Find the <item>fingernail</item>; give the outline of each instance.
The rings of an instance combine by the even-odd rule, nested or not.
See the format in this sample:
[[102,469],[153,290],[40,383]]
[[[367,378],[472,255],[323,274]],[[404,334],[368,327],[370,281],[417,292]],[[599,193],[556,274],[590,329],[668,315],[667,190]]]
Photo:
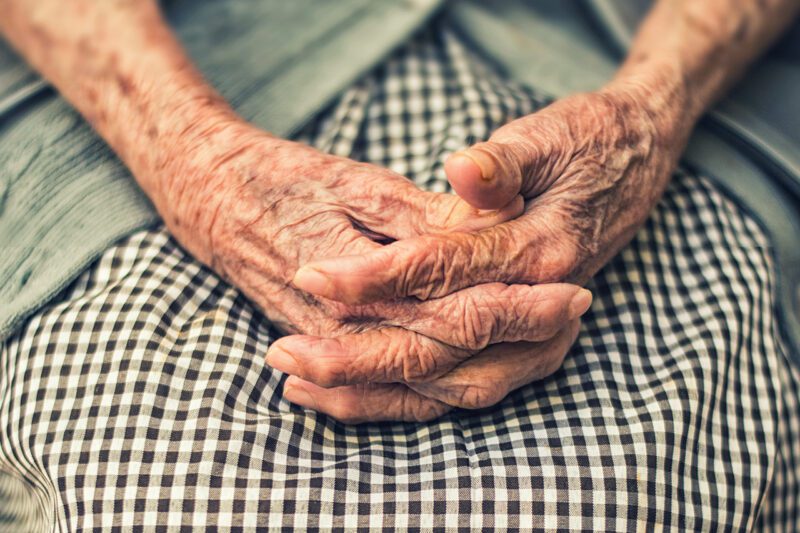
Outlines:
[[494,176],[494,165],[489,161],[485,161],[486,157],[479,157],[467,150],[454,153],[452,158],[464,158],[477,166],[480,171],[480,178],[485,181],[491,181]]
[[328,277],[322,273],[310,267],[304,266],[298,270],[294,277],[293,282],[298,288],[314,294],[325,294],[326,291],[330,284]]
[[568,311],[569,319],[573,320],[581,316],[586,313],[590,307],[592,302],[592,293],[586,289],[580,289],[573,297],[569,304]]
[[315,401],[311,394],[301,386],[293,385],[288,387],[284,386],[284,397],[291,402],[306,408],[315,410],[319,410]]
[[284,350],[279,346],[273,346],[268,352],[266,358],[267,364],[287,374],[298,375],[300,369],[296,359],[288,352]]

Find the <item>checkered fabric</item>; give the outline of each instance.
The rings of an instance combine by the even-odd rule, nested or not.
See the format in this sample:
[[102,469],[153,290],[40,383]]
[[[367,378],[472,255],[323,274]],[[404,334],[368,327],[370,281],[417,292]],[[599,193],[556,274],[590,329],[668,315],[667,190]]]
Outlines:
[[[769,243],[757,224],[707,180],[682,169],[637,238],[591,282],[596,300],[560,372],[513,393],[493,409],[455,412],[426,424],[387,423],[350,426],[287,403],[280,394],[284,375],[265,366],[264,355],[275,334],[262,314],[240,293],[190,257],[160,228],[139,232],[110,249],[51,304],[4,342],[0,356],[0,463],[2,492],[20,495],[35,512],[35,526],[65,530],[149,530],[286,528],[455,530],[480,528],[577,531],[738,530],[797,531],[800,505],[798,373],[790,366],[773,314],[775,284]],[[546,98],[504,79],[443,26],[422,35],[355,86],[302,136],[323,150],[391,167],[429,190],[447,190],[441,163],[448,154],[488,135],[498,125],[543,106]]]

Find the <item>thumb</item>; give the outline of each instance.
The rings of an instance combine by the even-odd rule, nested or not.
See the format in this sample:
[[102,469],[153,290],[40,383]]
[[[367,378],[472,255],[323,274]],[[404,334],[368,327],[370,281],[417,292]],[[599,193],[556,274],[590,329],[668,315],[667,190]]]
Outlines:
[[445,170],[448,180],[457,194],[471,205],[480,209],[497,209],[507,204],[522,192],[532,189],[528,181],[536,178],[542,162],[546,155],[543,149],[530,141],[520,141],[500,142],[491,140],[476,144],[449,157],[445,164]]
[[414,236],[432,233],[452,232],[456,231],[465,232],[474,232],[500,224],[516,218],[524,212],[524,199],[517,194],[497,209],[477,209],[455,194],[424,192],[420,208],[421,213],[411,221],[415,227]]

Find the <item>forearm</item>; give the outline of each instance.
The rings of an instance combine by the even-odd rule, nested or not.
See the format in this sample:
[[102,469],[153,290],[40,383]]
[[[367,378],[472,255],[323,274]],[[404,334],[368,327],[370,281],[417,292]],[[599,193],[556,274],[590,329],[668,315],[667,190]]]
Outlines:
[[639,88],[646,97],[649,109],[670,133],[679,139],[685,139],[699,117],[736,82],[745,70],[782,32],[792,21],[800,10],[800,0],[659,0],[640,28],[628,57],[612,83],[612,87],[626,86]]
[[156,170],[166,164],[171,149],[184,145],[214,123],[214,118],[232,114],[218,94],[202,79],[164,22],[155,0],[0,0],[0,29],[13,46],[76,107],[125,162],[151,197],[157,201],[161,187]]

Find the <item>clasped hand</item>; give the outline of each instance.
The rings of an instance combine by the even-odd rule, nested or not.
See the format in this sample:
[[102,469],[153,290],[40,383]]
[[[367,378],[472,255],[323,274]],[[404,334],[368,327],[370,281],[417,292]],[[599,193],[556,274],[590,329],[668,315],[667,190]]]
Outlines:
[[639,111],[627,94],[597,93],[572,97],[502,127],[489,139],[449,158],[445,172],[459,196],[424,192],[403,177],[385,169],[318,152],[308,146],[273,138],[237,120],[216,126],[196,149],[190,149],[168,170],[180,178],[164,193],[168,198],[165,222],[185,247],[246,293],[287,336],[276,341],[267,352],[267,363],[289,375],[283,391],[288,400],[346,421],[395,420],[423,421],[438,417],[455,407],[480,408],[496,404],[512,390],[542,378],[559,368],[579,329],[579,318],[591,306],[591,293],[572,283],[583,283],[632,236],[660,194],[658,187],[645,198],[641,192],[670,170],[676,158],[647,114]]

